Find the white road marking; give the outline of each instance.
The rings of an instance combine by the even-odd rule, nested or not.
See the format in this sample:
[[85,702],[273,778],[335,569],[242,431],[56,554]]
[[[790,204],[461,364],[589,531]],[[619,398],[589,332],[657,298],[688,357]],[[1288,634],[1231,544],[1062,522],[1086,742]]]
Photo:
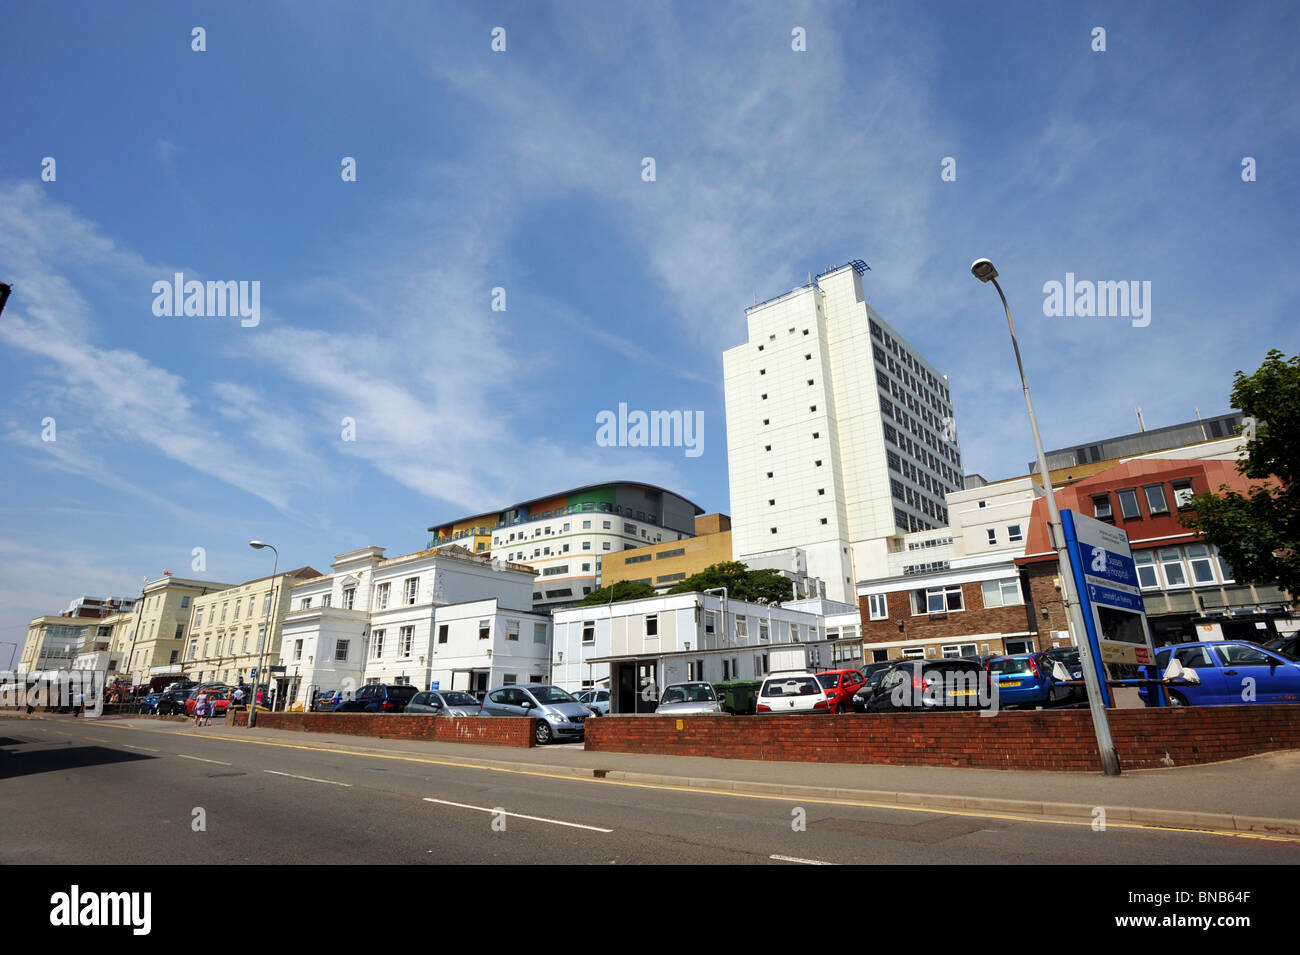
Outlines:
[[835,865],[835,863],[774,854],[769,856],[771,860],[794,863],[812,865]]
[[161,752],[160,750],[146,747],[138,746],[131,744],[120,744],[125,747],[128,748],[138,749],[154,753]]
[[214,763],[227,766],[233,765],[232,763],[215,760],[196,757],[184,754],[177,754],[180,758],[184,758],[209,763]]
[[104,738],[92,737],[85,737],[93,741],[104,742],[110,742],[110,740]]
[[275,775],[283,776],[297,779],[347,787],[351,787],[353,784],[303,776],[287,773],[268,770],[264,770],[264,772]]
[[509,817],[518,818],[569,827],[604,833],[612,833],[612,829],[605,828],[509,812],[497,808],[476,806],[432,798],[424,796],[424,801],[449,806],[468,809],[496,814],[497,813]]

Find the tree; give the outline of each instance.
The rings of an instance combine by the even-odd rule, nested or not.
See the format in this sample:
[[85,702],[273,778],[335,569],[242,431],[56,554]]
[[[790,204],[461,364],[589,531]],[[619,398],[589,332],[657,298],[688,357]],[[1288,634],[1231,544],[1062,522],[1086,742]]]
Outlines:
[[1272,348],[1258,370],[1250,376],[1239,370],[1235,375],[1231,404],[1255,423],[1246,429],[1246,456],[1237,463],[1238,472],[1258,482],[1245,495],[1224,485],[1219,492],[1196,495],[1193,500],[1194,513],[1182,522],[1216,546],[1239,580],[1260,583],[1274,582],[1290,594],[1293,602],[1300,602],[1300,490],[1295,482],[1300,462],[1300,355],[1285,359],[1282,352]]
[[618,602],[656,596],[656,591],[651,585],[635,581],[623,580],[608,586],[594,590],[583,598],[576,606],[587,606],[605,604],[612,602]]
[[787,601],[793,598],[793,586],[790,580],[773,569],[750,570],[744,563],[734,561],[716,563],[675,585],[668,593],[673,594],[697,592],[726,586],[729,598],[755,602],[761,598],[773,602]]

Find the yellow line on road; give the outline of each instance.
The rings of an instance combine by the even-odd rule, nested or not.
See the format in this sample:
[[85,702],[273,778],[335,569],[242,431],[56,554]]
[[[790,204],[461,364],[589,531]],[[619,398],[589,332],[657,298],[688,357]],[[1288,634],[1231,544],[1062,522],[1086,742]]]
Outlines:
[[[188,731],[169,731],[127,726],[115,726],[120,729],[227,741],[333,754],[376,758],[570,781],[602,784],[641,789],[795,803],[881,809],[982,819],[989,819],[1092,828],[1092,819],[1075,820],[985,811],[907,806],[899,804],[780,794],[754,793],[592,777],[408,755],[380,753],[324,746],[307,745]],[[1150,824],[1107,821],[1105,829],[1125,829],[1182,833],[1193,833],[1287,843],[1300,843],[1300,836],[1247,832],[1236,830],[1174,827]]]

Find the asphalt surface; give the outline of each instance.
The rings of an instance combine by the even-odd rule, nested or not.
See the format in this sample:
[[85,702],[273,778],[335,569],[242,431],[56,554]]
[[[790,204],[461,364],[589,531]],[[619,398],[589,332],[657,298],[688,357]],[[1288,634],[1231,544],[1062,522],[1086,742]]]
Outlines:
[[290,742],[220,725],[196,729],[192,725],[158,722],[146,728],[105,721],[0,720],[0,788],[7,813],[0,863],[92,864],[189,862],[200,852],[214,864],[293,863],[805,864],[809,863],[1014,864],[1300,864],[1300,838],[1237,836],[1113,824],[1097,832],[1088,820],[1024,821],[995,813],[902,809],[757,794],[696,792],[607,780],[566,778],[542,767],[509,771],[468,766],[443,753],[341,751],[335,741],[299,734]]

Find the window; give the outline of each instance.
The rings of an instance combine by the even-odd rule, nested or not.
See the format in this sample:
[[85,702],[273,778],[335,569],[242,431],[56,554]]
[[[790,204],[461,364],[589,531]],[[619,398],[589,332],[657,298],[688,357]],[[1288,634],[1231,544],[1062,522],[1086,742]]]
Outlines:
[[188,596],[182,596],[180,606],[182,610],[190,608],[191,598]]
[[303,645],[303,639],[295,639],[293,658],[296,661],[300,661],[302,657]]
[[658,637],[658,616],[656,612],[655,614],[647,614],[645,618],[645,637]]
[[448,642],[449,624],[440,624],[438,630],[438,644],[444,644]]
[[418,577],[406,579],[404,583],[405,597],[405,601],[407,605],[412,605],[416,603],[418,588]]
[[1153,485],[1144,488],[1148,507],[1148,512],[1152,515],[1169,512],[1162,485]]
[[735,629],[737,638],[748,638],[748,633],[747,618],[744,616],[737,616],[735,623]]
[[584,529],[591,529],[591,520],[584,520],[582,525]]
[[987,529],[988,544],[993,545],[997,544],[996,537],[996,530],[992,528]]
[[174,635],[174,639],[178,640],[183,638],[184,626],[183,624],[177,624]]
[[381,659],[383,655],[383,651],[385,632],[382,628],[372,632],[372,659]]
[[376,591],[376,608],[382,611],[388,607],[390,591],[390,583],[386,582],[378,585]]
[[664,559],[676,557],[684,555],[685,551],[685,548],[678,548],[676,549],[660,552],[655,555],[656,559]]
[[988,608],[1016,605],[1023,603],[1018,579],[1014,578],[981,582],[984,606]]
[[950,659],[957,659],[968,656],[972,657],[978,655],[978,649],[976,644],[961,644],[957,645],[945,645],[941,646],[941,653],[943,658]]
[[1132,489],[1125,489],[1117,492],[1120,506],[1121,515],[1125,520],[1140,519],[1141,515],[1136,490]]
[[606,541],[602,543],[602,550],[610,550],[611,546],[610,542]]
[[403,658],[409,658],[411,655],[414,627],[412,626],[402,626],[399,631],[399,656]]
[[[302,598],[300,605],[300,609],[305,610],[310,608],[312,604],[312,597]],[[238,604],[236,604],[236,611],[233,619],[238,619]]]
[[337,662],[345,662],[348,660],[349,646],[350,640],[336,640],[334,659]]
[[270,611],[272,599],[272,593],[269,591],[264,597],[263,607],[261,612],[264,617],[268,615]]
[[704,616],[705,622],[705,634],[711,634],[715,633],[716,625],[716,615],[711,611],[706,611]]
[[[239,618],[242,599],[235,599],[232,621],[237,621]],[[309,600],[306,606],[310,606]]]
[[1190,507],[1192,504],[1193,490],[1191,480],[1180,480],[1171,482],[1176,507],[1180,510]]
[[874,594],[869,596],[868,600],[869,604],[869,619],[874,620],[883,620],[888,618],[887,594]]
[[1215,584],[1215,576],[1209,547],[1205,545],[1192,545],[1185,548],[1193,582],[1197,584]]
[[1141,551],[1133,554],[1140,586],[1143,589],[1159,589],[1159,582],[1154,555],[1148,551]]
[[332,594],[326,592],[322,597],[322,607],[330,607],[331,605]]
[[519,642],[520,624],[519,620],[511,620],[507,619],[506,636],[507,641]]
[[759,637],[760,641],[764,641],[768,640],[770,635],[769,630],[769,621],[765,620],[759,620]]
[[351,610],[354,608],[356,588],[345,588],[343,591],[343,609]]
[[1223,582],[1232,582],[1234,578],[1232,570],[1230,566],[1217,551],[1215,551],[1222,577]]
[[1020,524],[1007,526],[1008,540],[1013,543],[1023,541],[1023,536],[1021,526]]
[[220,622],[223,623],[225,622],[227,613],[228,603],[224,602],[223,601]]
[[912,615],[936,614],[963,610],[962,592],[960,584],[912,591]]
[[1182,587],[1187,586],[1187,578],[1179,549],[1159,550],[1159,560],[1165,576],[1166,586],[1171,587]]
[[198,628],[202,626],[203,614],[204,608],[200,607],[195,610],[195,627]]
[[1107,519],[1113,516],[1110,498],[1108,494],[1092,496],[1092,500],[1094,511],[1094,517],[1098,519]]
[[479,639],[482,640],[489,639],[490,635],[491,623],[490,619],[480,619],[478,626],[478,631]]

